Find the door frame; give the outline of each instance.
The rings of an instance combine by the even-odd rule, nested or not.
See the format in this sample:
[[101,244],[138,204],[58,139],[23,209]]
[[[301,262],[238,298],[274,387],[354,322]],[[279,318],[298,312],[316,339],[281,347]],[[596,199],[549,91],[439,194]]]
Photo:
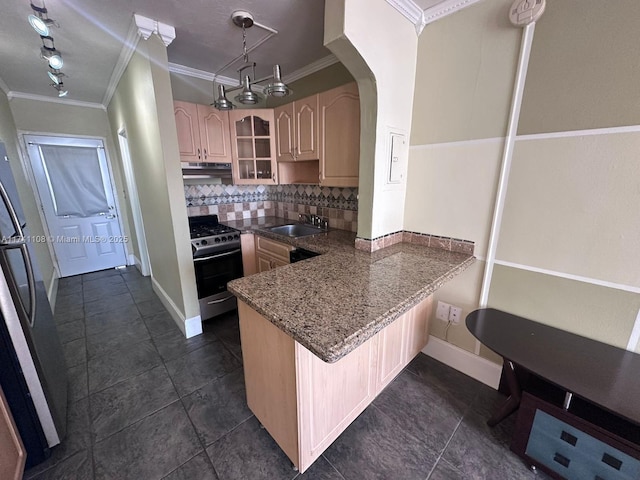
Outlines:
[[127,191],[129,203],[131,208],[133,220],[140,256],[140,268],[142,276],[148,276],[152,274],[148,251],[141,207],[139,201],[137,186],[135,179],[135,173],[131,159],[126,128],[123,127],[118,130],[117,134],[124,175],[125,187]]
[[[45,234],[48,238],[52,238],[52,236],[37,187],[35,177],[28,150],[28,137],[47,137],[60,139],[79,140],[81,144],[83,140],[99,141],[102,143],[110,178],[110,185],[113,191],[114,203],[115,211],[117,215],[117,219],[121,232],[125,232],[118,194],[118,190],[115,182],[114,171],[107,146],[107,137],[84,135],[70,135],[55,133],[48,133],[18,130],[17,133],[20,140],[18,143],[21,151],[21,161],[23,169],[25,173],[38,207],[38,211]],[[48,246],[54,268],[57,278],[61,278],[61,275],[57,257],[51,242],[47,241]],[[126,265],[129,265],[131,253],[128,244],[124,243]]]

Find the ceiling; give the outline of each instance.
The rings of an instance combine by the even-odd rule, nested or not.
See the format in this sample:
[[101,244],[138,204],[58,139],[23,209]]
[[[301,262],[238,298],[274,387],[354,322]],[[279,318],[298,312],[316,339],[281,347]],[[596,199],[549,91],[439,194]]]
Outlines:
[[[269,75],[273,64],[280,64],[285,76],[331,54],[323,45],[324,0],[244,0],[240,2],[213,0],[75,0],[46,0],[49,17],[58,21],[60,28],[51,28],[51,35],[64,60],[65,87],[70,93],[65,99],[102,104],[113,71],[116,66],[135,13],[175,27],[176,39],[167,47],[169,62],[204,71],[213,73],[242,53],[242,32],[231,21],[232,12],[239,9],[250,11],[257,22],[280,32],[249,54],[250,60],[258,63],[256,75],[260,77]],[[31,11],[29,0],[3,0],[3,13],[0,17],[0,86],[9,91],[57,98],[57,93],[50,85],[46,61],[40,58],[41,39],[26,21]],[[249,47],[267,35],[267,31],[254,26],[247,30],[247,42]],[[238,63],[218,73],[226,77],[236,78]],[[431,7],[443,0],[415,0],[422,10]],[[32,0],[36,6],[42,6],[42,0]]]

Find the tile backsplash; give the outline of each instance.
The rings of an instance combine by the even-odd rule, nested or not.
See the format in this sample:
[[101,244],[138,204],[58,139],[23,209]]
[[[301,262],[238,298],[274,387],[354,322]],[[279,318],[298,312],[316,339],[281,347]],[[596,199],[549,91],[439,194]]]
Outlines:
[[236,220],[266,216],[276,216],[291,220],[297,220],[299,213],[312,213],[329,217],[329,227],[357,231],[358,188],[326,187],[307,185],[258,185],[252,186],[213,184],[193,184],[184,186],[185,198],[189,216],[216,214],[223,220]]

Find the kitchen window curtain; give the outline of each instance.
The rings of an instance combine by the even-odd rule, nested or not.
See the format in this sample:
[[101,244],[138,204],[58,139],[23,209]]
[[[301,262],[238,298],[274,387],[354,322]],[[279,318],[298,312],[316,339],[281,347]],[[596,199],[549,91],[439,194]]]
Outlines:
[[100,162],[96,148],[52,145],[41,145],[40,149],[43,163],[55,211],[57,216],[68,216],[88,217],[97,215],[101,213],[108,213],[109,209],[100,168]]

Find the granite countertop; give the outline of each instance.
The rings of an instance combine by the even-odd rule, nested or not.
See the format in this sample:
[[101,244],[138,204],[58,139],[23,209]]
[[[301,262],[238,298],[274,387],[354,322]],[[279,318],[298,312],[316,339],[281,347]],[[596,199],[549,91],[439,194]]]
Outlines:
[[472,264],[474,256],[406,243],[401,243],[370,253],[359,251],[354,248],[355,233],[332,229],[325,234],[295,239],[267,232],[265,228],[290,222],[275,216],[237,221],[220,222],[244,232],[251,232],[323,254],[314,258],[232,281],[227,285],[231,292],[325,362],[333,363],[349,353]]

